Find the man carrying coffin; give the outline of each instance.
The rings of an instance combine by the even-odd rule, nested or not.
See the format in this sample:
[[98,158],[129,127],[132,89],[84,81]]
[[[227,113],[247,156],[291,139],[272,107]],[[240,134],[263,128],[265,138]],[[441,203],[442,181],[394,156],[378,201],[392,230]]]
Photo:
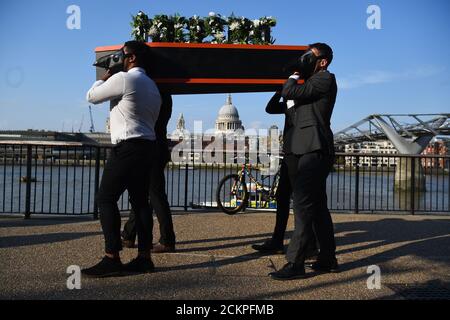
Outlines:
[[[275,226],[271,239],[266,240],[264,243],[252,245],[252,248],[263,254],[284,254],[284,238],[289,217],[291,196],[292,194],[292,185],[294,182],[296,174],[296,168],[298,161],[297,157],[293,156],[290,150],[291,144],[289,140],[291,136],[291,131],[294,130],[295,114],[295,109],[287,106],[295,103],[291,100],[287,101],[280,101],[281,97],[281,92],[276,92],[266,106],[266,112],[270,114],[285,114],[285,122],[283,130],[283,149],[284,157],[282,160],[280,168],[280,176],[278,186],[276,193],[276,201],[277,205]],[[318,251],[316,241],[310,241],[307,257],[309,259],[317,256]]]
[[[162,102],[158,119],[155,125],[155,131],[157,143],[158,158],[152,168],[150,175],[150,187],[149,191],[150,209],[155,211],[159,223],[160,235],[159,243],[153,246],[152,253],[163,253],[175,251],[175,235],[171,212],[166,192],[166,184],[164,172],[165,168],[171,157],[167,136],[167,125],[171,117],[173,104],[171,94],[161,92]],[[133,208],[129,214],[129,218],[124,227],[122,234],[123,239],[122,243],[124,247],[133,248],[135,244],[136,232],[136,217]]]
[[[323,43],[316,43],[309,46],[309,50],[300,58],[297,72],[290,77],[284,85],[281,94],[283,98],[295,101],[286,107],[294,108],[294,129],[289,132],[287,157],[295,157],[297,161],[295,167],[287,170],[296,174],[293,184],[293,199],[295,226],[286,257],[288,262],[283,268],[270,274],[274,280],[288,280],[306,277],[305,262],[308,248],[314,239],[313,227],[321,250],[316,261],[311,267],[317,271],[330,272],[337,271],[338,266],[335,254],[335,242],[333,226],[330,213],[327,207],[326,180],[334,161],[334,149],[333,134],[330,127],[330,121],[337,94],[337,88],[335,76],[327,70],[333,58],[332,48]],[[301,76],[305,80],[304,84],[296,83]]]
[[[129,272],[151,272],[155,268],[151,259],[153,220],[148,201],[149,185],[149,178],[154,159],[158,157],[156,146],[155,124],[158,118],[161,104],[161,97],[158,89],[153,80],[148,77],[144,69],[145,58],[148,48],[144,43],[136,41],[130,41],[125,43],[120,54],[123,58],[123,71],[113,74],[108,70],[102,80],[96,81],[87,94],[87,101],[96,104],[110,100],[111,139],[114,146],[106,163],[97,197],[101,224],[105,240],[105,257],[97,264],[90,268],[82,270],[83,275],[94,277],[103,277],[119,275],[124,269]],[[121,234],[121,217],[118,209],[117,202],[124,190],[128,190],[131,205],[136,215],[136,226],[138,238],[138,256],[125,266],[122,265],[119,254],[122,249]]]

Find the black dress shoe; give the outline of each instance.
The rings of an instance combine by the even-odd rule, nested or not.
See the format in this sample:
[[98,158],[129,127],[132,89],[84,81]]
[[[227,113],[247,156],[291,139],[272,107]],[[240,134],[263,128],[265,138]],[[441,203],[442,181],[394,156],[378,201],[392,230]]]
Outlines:
[[266,240],[263,244],[257,245],[259,244],[252,245],[252,248],[257,251],[258,251],[262,254],[283,254],[284,252],[284,248],[283,244],[279,245],[278,244],[274,244],[272,240]]
[[153,263],[151,259],[138,256],[138,257],[134,259],[130,262],[127,264],[125,264],[123,268],[125,272],[134,273],[149,273],[153,272],[155,268]]
[[334,259],[330,261],[332,262],[317,261],[307,266],[315,271],[322,272],[331,273],[335,273],[339,272],[339,267],[338,263],[336,259]]
[[123,266],[119,258],[116,259],[105,256],[100,262],[92,267],[84,269],[80,272],[85,276],[95,278],[100,278],[118,276],[122,274]]
[[269,275],[275,280],[281,280],[279,281],[298,279],[302,279],[306,277],[305,269],[302,265],[300,266],[289,262],[283,266],[283,268],[275,272],[270,273]]

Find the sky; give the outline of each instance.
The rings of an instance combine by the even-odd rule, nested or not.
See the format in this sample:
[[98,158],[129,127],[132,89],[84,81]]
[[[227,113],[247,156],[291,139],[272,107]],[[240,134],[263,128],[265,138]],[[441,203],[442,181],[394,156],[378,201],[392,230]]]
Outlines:
[[[232,13],[253,19],[271,15],[278,20],[272,32],[277,44],[292,45],[305,45],[315,42],[326,42],[334,49],[334,59],[329,69],[336,75],[339,91],[332,119],[332,127],[336,132],[371,114],[394,113],[450,113],[450,18],[450,0],[375,0],[371,1],[359,0],[288,1],[240,0],[214,1],[210,0],[176,1],[167,0],[161,1],[52,0],[32,1],[0,1],[0,130],[26,129],[88,132],[90,125],[88,104],[84,97],[95,79],[94,47],[119,44],[131,39],[130,16],[141,10],[149,15],[178,13],[187,17],[194,15],[206,16],[212,11],[226,16]],[[227,98],[225,94],[208,95],[174,95],[173,115],[169,125],[169,132],[173,130],[180,113],[184,114],[187,128],[192,129],[195,120],[202,120],[204,129],[213,128],[218,111]],[[282,128],[284,117],[265,114],[264,109],[272,93],[243,93],[233,95],[233,103],[238,108],[241,120],[246,128],[267,128],[273,124]],[[109,109],[106,103],[92,108],[96,131],[104,131]],[[66,9],[71,5],[78,5],[81,11],[80,29],[69,30],[65,24],[69,16]],[[370,30],[367,26],[369,5],[378,5],[381,13],[381,29]]]

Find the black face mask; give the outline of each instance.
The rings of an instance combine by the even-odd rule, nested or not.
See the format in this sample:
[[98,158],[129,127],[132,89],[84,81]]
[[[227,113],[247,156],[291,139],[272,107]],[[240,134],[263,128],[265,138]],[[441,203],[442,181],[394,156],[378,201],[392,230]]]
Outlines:
[[299,71],[301,77],[305,79],[306,79],[312,76],[316,68],[317,62],[320,59],[324,57],[322,56],[317,56],[313,53],[314,52],[310,50],[306,52],[299,58],[298,65],[298,73]]
[[119,72],[124,70],[124,60],[127,55],[126,55],[122,49],[121,49],[109,55],[99,58],[93,65],[97,67],[102,67],[100,68],[108,69],[113,73]]

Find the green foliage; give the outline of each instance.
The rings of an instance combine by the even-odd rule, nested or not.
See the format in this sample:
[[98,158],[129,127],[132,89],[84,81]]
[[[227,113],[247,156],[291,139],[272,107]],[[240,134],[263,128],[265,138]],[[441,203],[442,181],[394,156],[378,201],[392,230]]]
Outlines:
[[171,15],[169,19],[173,25],[174,30],[173,33],[174,34],[173,41],[176,42],[182,42],[182,43],[187,41],[187,37],[186,30],[188,25],[188,21],[185,17],[178,15],[180,14],[176,14],[172,16]]
[[[259,19],[251,20],[244,17],[237,17],[233,14],[228,18],[222,16],[211,11],[208,16],[204,18],[195,15],[189,19],[177,14],[171,16],[163,15],[155,15],[151,20],[144,12],[140,11],[137,15],[132,17],[132,34],[137,41],[148,41],[149,36],[153,42],[155,42],[204,43],[202,42],[217,43],[250,44],[273,44],[275,41],[271,35],[271,28],[276,26],[276,20],[271,17],[263,17]],[[227,32],[224,31],[228,25]]]
[[253,26],[253,22],[247,18],[243,17],[238,18],[232,15],[228,19],[228,42],[236,44],[247,44],[251,43],[251,39]]
[[135,40],[140,41],[145,41],[149,40],[147,39],[150,28],[152,22],[151,21],[145,13],[141,11],[140,10],[136,16],[132,16],[132,20],[131,24],[132,28],[132,33],[131,33]]
[[189,34],[188,32],[187,42],[192,43],[202,43],[203,41],[207,36],[205,28],[205,19],[201,18],[196,15],[192,16],[194,17],[189,18],[188,23],[188,28]]
[[213,12],[210,12],[208,16],[208,17],[205,18],[205,29],[207,37],[209,37],[210,41],[208,42],[213,43],[224,43],[226,40],[226,36],[224,31],[226,23],[226,20],[222,18],[222,16]]
[[269,17],[262,17],[252,21],[253,27],[250,35],[251,37],[251,42],[254,44],[272,44],[276,41],[271,36],[271,28],[276,26],[276,19]]

